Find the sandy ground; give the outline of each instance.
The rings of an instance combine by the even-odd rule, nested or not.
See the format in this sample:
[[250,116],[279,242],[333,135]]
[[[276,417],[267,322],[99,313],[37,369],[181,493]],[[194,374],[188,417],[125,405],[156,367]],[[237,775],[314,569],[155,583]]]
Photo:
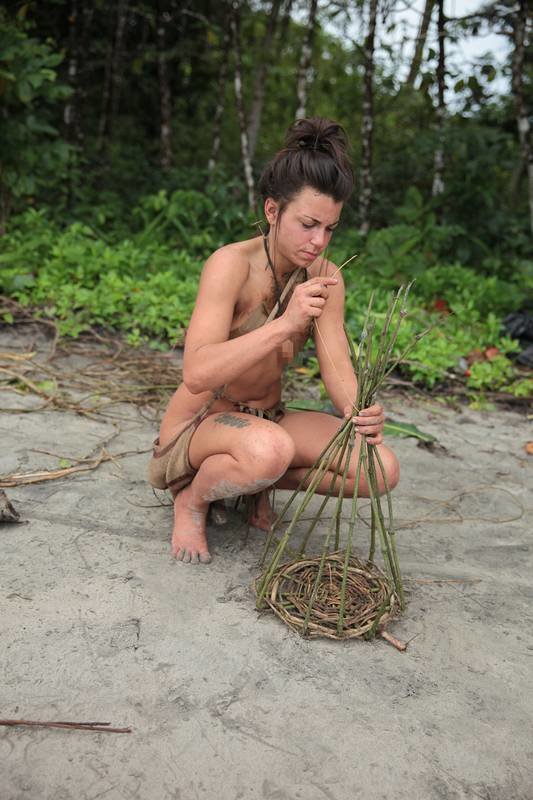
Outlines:
[[[522,446],[533,437],[524,413],[454,411],[434,403],[409,403],[397,397],[386,404],[391,416],[435,435],[445,451],[421,449],[414,439],[389,439],[401,459],[402,479],[395,495],[400,558],[408,591],[409,609],[390,629],[410,645],[402,655],[385,642],[302,640],[271,615],[256,613],[251,587],[263,538],[261,531],[247,529],[234,511],[227,527],[209,530],[213,563],[193,568],[170,558],[171,507],[159,504],[145,480],[146,454],[136,454],[66,479],[6,490],[26,524],[1,524],[1,715],[6,718],[106,721],[134,729],[130,735],[0,727],[1,800],[191,799],[340,800],[463,800],[531,800],[533,796],[533,715],[532,465]],[[112,424],[52,410],[24,413],[41,402],[34,395],[0,391],[0,405],[16,411],[0,415],[0,474],[58,466],[58,461],[35,448],[81,459],[115,430]],[[149,448],[157,429],[132,407],[116,406],[122,430],[108,447],[112,453]],[[0,350],[26,348],[22,334],[4,330],[0,335]]]

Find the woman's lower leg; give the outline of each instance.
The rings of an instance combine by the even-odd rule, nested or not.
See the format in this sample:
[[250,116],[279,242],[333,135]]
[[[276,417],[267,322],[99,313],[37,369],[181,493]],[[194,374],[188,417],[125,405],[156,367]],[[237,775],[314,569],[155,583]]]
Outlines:
[[286,459],[276,458],[275,452],[271,458],[260,460],[243,459],[239,461],[229,454],[218,454],[207,457],[202,463],[192,482],[176,495],[174,502],[174,526],[172,538],[172,552],[178,560],[195,563],[208,563],[211,559],[208,548],[206,533],[206,517],[210,502],[221,499],[243,495],[255,494],[274,484],[285,472],[287,464]]

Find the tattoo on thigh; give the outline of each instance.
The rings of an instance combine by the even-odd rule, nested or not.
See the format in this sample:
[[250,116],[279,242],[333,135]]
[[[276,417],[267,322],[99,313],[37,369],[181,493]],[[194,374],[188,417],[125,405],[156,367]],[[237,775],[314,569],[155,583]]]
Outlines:
[[224,413],[219,415],[215,418],[214,422],[233,427],[237,428],[241,428],[246,427],[250,425],[249,421],[235,416],[229,413]]

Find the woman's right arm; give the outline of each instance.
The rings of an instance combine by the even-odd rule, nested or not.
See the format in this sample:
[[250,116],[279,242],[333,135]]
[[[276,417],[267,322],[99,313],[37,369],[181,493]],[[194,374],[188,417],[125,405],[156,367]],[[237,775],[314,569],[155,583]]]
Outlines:
[[209,257],[203,268],[197,299],[187,332],[183,364],[183,380],[188,390],[195,394],[209,390],[213,391],[224,385],[233,381],[269,354],[286,340],[291,332],[286,320],[278,319],[250,333],[232,340],[228,340],[235,307],[241,290],[248,276],[249,269],[247,259],[228,248],[222,248]]
[[[214,253],[206,262],[203,270],[196,302],[186,337],[183,366],[183,380],[188,390],[194,394],[215,390],[235,380],[272,352],[296,332],[305,330],[311,318],[320,316],[327,291],[321,284],[336,283],[336,278],[315,278],[297,286],[283,315],[253,331],[228,341],[235,306],[241,290],[248,276],[249,269],[247,259],[228,248],[223,248]],[[323,296],[316,296],[319,286]]]

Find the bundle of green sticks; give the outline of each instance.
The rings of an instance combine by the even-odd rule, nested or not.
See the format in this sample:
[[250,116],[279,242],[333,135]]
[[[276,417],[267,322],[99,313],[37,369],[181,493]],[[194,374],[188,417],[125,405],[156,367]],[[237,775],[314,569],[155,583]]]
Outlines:
[[[379,634],[398,646],[397,640],[385,631],[386,623],[405,609],[405,597],[397,552],[392,500],[383,463],[376,445],[368,444],[365,437],[359,437],[351,418],[347,418],[291,495],[274,521],[266,541],[261,561],[264,570],[255,582],[258,610],[269,607],[292,628],[305,636],[325,636],[338,639],[356,637],[369,639]],[[357,395],[353,403],[353,416],[374,403],[379,390],[388,376],[429,329],[416,335],[402,353],[394,354],[401,323],[407,314],[407,299],[412,284],[400,287],[390,302],[381,332],[377,335],[375,320],[372,316],[373,295],[370,299],[359,345],[356,349],[346,331],[352,361],[358,381]],[[355,542],[360,546],[357,487],[363,474],[369,490],[370,510],[368,557],[363,559],[354,553]],[[361,439],[355,471],[354,489],[347,498],[346,484],[357,437]],[[312,536],[321,522],[327,525],[317,555],[309,552],[313,542]],[[317,490],[327,473],[332,476],[325,494],[318,495]],[[378,538],[383,565],[381,569],[375,562]],[[350,502],[350,513],[344,525],[344,499]],[[334,504],[330,517],[326,515],[330,501]]]

